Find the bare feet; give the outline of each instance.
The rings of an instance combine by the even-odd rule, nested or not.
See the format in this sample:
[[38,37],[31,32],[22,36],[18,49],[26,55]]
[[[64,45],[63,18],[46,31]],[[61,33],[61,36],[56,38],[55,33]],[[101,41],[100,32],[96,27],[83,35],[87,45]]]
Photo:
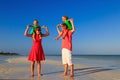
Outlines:
[[43,76],[43,74],[38,74],[38,78],[39,77]]
[[75,77],[73,76],[75,75],[72,74],[68,75],[68,77]]
[[29,77],[34,77],[34,74],[33,74]]
[[66,75],[68,74],[65,73],[61,74],[61,76],[68,76]]

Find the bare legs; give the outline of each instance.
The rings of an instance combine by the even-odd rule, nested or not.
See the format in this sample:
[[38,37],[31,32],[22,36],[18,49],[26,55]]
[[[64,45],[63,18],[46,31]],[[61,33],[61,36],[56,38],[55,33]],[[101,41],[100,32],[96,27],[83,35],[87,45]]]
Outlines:
[[74,77],[74,65],[71,65],[70,68],[70,75],[68,76],[73,77]]
[[[31,77],[34,77],[34,69],[35,61],[31,61],[30,69],[31,71]],[[41,65],[40,61],[37,61],[37,67],[38,77],[42,76],[41,75]]]
[[41,75],[41,65],[40,61],[37,61],[37,65],[38,77],[42,76]]
[[[70,65],[70,73],[69,77],[74,77],[74,65]],[[67,76],[68,66],[68,64],[64,64],[64,74],[63,72],[62,76]]]
[[68,64],[64,64],[64,74],[63,72],[62,76],[67,76]]
[[30,69],[31,71],[31,77],[34,77],[34,67],[35,61],[31,61]]

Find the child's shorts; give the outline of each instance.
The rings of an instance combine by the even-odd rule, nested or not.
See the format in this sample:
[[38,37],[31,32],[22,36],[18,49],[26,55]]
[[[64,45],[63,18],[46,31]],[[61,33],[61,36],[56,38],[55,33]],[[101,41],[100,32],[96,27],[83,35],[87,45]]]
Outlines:
[[72,65],[72,52],[69,50],[65,48],[63,48],[62,51],[62,60],[63,64],[68,64],[69,66]]

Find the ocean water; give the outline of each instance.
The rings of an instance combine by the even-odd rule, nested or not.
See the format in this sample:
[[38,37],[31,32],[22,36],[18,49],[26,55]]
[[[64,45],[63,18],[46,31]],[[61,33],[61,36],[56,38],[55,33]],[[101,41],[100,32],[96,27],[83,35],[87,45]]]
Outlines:
[[[113,69],[120,70],[120,55],[74,55],[76,56],[72,56],[73,63],[76,64],[83,64],[89,66],[91,66],[100,67]],[[0,64],[5,63],[7,63],[6,59],[7,60],[9,58],[25,57],[27,58],[27,56],[0,56]],[[61,61],[61,56],[59,55],[60,56],[50,55],[52,56],[48,55],[50,56],[46,56],[46,59],[57,60],[57,61]]]
[[[120,55],[74,55],[76,56],[72,56],[72,60],[74,64],[83,64],[89,66],[101,67],[105,68],[114,69],[120,70]],[[61,60],[61,56],[46,56],[46,58],[55,60],[59,60],[60,61]]]

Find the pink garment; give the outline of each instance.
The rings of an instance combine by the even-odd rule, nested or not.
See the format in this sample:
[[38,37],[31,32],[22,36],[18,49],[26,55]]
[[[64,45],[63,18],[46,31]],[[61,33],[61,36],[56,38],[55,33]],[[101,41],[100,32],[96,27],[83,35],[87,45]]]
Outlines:
[[41,44],[42,40],[42,37],[37,36],[35,37],[36,41],[33,41],[33,45],[29,55],[28,60],[33,61],[40,61],[45,60],[44,52],[42,46],[42,42]]
[[67,30],[62,31],[62,35],[63,37],[66,33],[66,35],[63,39],[62,37],[62,49],[65,48],[71,51],[72,51],[72,34],[71,30],[65,29]]

